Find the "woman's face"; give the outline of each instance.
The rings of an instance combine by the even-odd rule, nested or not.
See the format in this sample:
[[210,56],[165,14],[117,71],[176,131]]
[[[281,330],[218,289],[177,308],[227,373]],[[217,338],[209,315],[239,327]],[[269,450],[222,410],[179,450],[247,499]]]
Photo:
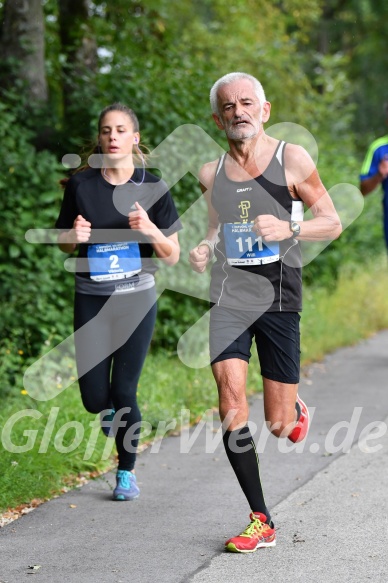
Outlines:
[[138,143],[140,137],[139,132],[134,132],[131,118],[126,113],[119,111],[111,111],[104,116],[101,122],[100,132],[98,138],[103,154],[107,156],[112,162],[120,160],[132,154],[134,144]]

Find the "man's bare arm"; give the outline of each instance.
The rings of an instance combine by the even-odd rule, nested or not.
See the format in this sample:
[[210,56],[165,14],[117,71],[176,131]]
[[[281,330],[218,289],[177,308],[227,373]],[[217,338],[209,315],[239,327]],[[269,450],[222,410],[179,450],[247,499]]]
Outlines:
[[189,259],[192,269],[200,273],[204,272],[208,263],[212,259],[214,252],[214,246],[217,240],[219,224],[218,215],[211,203],[211,196],[216,170],[217,160],[204,165],[201,169],[199,175],[201,189],[206,201],[208,210],[208,224],[205,238],[193,249],[189,252]]

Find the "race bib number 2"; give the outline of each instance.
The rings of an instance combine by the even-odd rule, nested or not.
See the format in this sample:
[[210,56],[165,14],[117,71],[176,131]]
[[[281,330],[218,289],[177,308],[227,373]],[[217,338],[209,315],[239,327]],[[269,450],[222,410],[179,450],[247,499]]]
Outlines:
[[90,275],[91,279],[95,281],[112,281],[114,280],[128,278],[140,272],[142,267],[139,246],[137,242],[125,242],[121,243],[96,244],[88,246],[88,256]]
[[248,223],[224,223],[224,236],[227,260],[229,265],[242,266],[250,266],[271,263],[279,260],[279,242],[266,242],[252,230],[253,226],[252,222]]

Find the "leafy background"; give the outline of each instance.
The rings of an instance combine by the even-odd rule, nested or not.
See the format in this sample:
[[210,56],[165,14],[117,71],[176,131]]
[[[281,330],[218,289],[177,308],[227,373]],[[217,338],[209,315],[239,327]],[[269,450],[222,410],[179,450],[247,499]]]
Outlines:
[[[208,97],[209,88],[218,77],[233,70],[243,70],[259,77],[272,104],[271,124],[288,121],[302,125],[314,135],[319,147],[318,168],[327,188],[343,182],[358,184],[358,172],[368,142],[385,132],[383,109],[388,54],[385,48],[385,25],[388,15],[388,4],[382,1],[330,0],[285,0],[274,3],[254,0],[237,0],[232,4],[223,0],[179,1],[119,0],[113,4],[100,1],[45,0],[28,3],[32,21],[42,23],[41,37],[28,36],[27,24],[18,45],[12,32],[9,17],[12,1],[0,2],[1,27],[0,152],[2,163],[0,209],[0,284],[3,302],[0,316],[1,396],[11,394],[22,367],[72,332],[72,277],[64,271],[62,254],[53,246],[28,244],[24,236],[30,228],[53,228],[63,193],[58,181],[67,173],[61,162],[63,154],[85,150],[96,135],[97,114],[106,105],[119,99],[131,106],[139,116],[143,139],[151,150],[179,126],[188,123],[197,124],[224,148],[226,144],[211,118]],[[349,274],[354,266],[372,263],[383,251],[379,195],[367,199],[362,216],[304,270],[305,284],[333,290],[343,269]],[[159,322],[152,345],[153,351],[175,352],[178,338],[204,310],[203,302],[167,291],[159,301]],[[195,178],[188,173],[172,190],[180,213],[200,197]],[[36,50],[35,67],[25,65]],[[44,43],[41,54],[35,46],[38,42]]]
[[[63,267],[65,256],[53,245],[28,244],[24,236],[29,229],[53,229],[63,193],[58,181],[68,173],[61,161],[65,154],[86,152],[96,135],[98,113],[116,99],[130,105],[139,115],[142,139],[151,151],[182,124],[197,124],[224,149],[227,144],[211,118],[207,93],[217,78],[236,69],[259,77],[272,104],[271,125],[283,122],[298,123],[312,133],[319,147],[318,169],[328,189],[343,182],[358,186],[358,173],[368,144],[386,132],[383,104],[388,101],[386,31],[388,4],[385,0],[284,0],[270,3],[263,0],[179,0],[24,0],[0,0],[0,263],[0,395],[3,404],[0,425],[5,425],[22,410],[36,411],[40,419],[26,418],[15,425],[12,436],[16,444],[25,443],[31,427],[35,427],[37,438],[34,448],[24,453],[2,452],[1,472],[4,485],[0,509],[51,495],[74,481],[74,474],[103,471],[107,466],[101,457],[106,443],[100,435],[92,458],[82,459],[86,443],[65,455],[52,444],[43,456],[38,449],[53,407],[60,407],[54,432],[73,420],[88,429],[91,417],[83,410],[76,384],[49,402],[36,402],[23,387],[23,374],[28,366],[72,332],[73,278]],[[317,358],[340,345],[350,343],[388,325],[386,252],[383,245],[380,193],[366,198],[363,213],[341,236],[304,269],[305,309],[302,321],[302,362]],[[206,301],[167,291],[160,298],[157,328],[139,387],[139,398],[144,418],[156,427],[159,421],[175,418],[183,406],[191,410],[193,421],[217,401],[209,367],[195,370],[184,366],[176,356],[178,338],[206,311]],[[201,195],[195,178],[189,172],[171,189],[180,213],[185,212]],[[250,367],[249,390],[260,389],[259,367]],[[192,225],[194,239],[204,235],[200,220]],[[171,167],[184,149],[177,144],[171,156]],[[63,437],[63,445],[71,444],[71,432]]]

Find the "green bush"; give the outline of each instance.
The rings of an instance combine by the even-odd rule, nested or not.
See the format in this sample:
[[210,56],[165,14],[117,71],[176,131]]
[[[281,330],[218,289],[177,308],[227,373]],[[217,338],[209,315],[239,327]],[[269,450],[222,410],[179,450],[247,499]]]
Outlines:
[[3,358],[2,367],[3,373],[1,391],[7,392],[14,383],[14,374],[20,374],[14,358],[36,356],[44,344],[67,335],[72,316],[69,302],[71,277],[64,275],[63,258],[55,245],[33,244],[27,242],[25,236],[27,230],[53,228],[60,204],[61,194],[58,182],[60,167],[55,157],[47,151],[37,152],[31,142],[33,133],[20,126],[20,122],[4,103],[0,103],[0,132],[3,137],[0,143],[0,155],[4,170],[0,179],[0,212],[2,219],[0,229],[0,285],[2,292],[2,309],[0,315],[0,351]]

